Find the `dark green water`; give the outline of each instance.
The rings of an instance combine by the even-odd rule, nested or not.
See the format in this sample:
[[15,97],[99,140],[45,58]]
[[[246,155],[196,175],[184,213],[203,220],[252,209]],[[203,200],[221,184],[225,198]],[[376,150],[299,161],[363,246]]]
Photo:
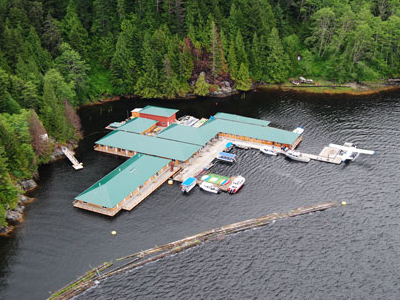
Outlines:
[[[277,222],[271,226],[234,235],[222,241],[214,242],[143,267],[133,272],[107,280],[81,297],[90,299],[163,298],[181,298],[241,299],[248,298],[281,299],[397,299],[400,294],[400,247],[399,194],[400,94],[395,92],[363,97],[307,95],[277,92],[255,92],[247,95],[244,100],[238,97],[170,102],[126,100],[80,109],[85,136],[77,151],[77,158],[84,163],[84,170],[76,172],[65,159],[42,167],[40,186],[33,195],[37,200],[26,208],[26,219],[10,238],[0,238],[0,299],[42,299],[86,271],[92,266],[132,253],[226,224],[330,200],[349,202],[347,206],[301,217]],[[181,109],[179,115],[190,114],[199,117],[208,117],[220,111],[269,120],[272,126],[290,130],[300,126],[305,128],[304,139],[299,149],[308,153],[317,153],[329,143],[355,142],[361,148],[376,150],[377,154],[372,157],[360,156],[354,163],[338,166],[313,161],[308,164],[295,163],[279,157],[268,157],[256,151],[237,151],[238,163],[231,166],[219,165],[215,171],[221,174],[241,174],[246,177],[246,184],[239,194],[231,196],[226,194],[212,195],[196,189],[187,196],[180,193],[178,185],[164,185],[133,211],[124,211],[112,219],[76,209],[72,205],[73,198],[121,163],[123,159],[106,155],[93,151],[93,143],[107,132],[103,128],[112,121],[124,119],[130,110],[148,104],[167,106]],[[109,235],[112,230],[119,232],[116,236]]]

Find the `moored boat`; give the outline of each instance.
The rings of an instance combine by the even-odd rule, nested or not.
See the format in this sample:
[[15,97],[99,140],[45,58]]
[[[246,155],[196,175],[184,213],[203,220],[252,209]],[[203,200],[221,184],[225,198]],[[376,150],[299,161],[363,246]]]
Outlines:
[[232,163],[236,161],[235,156],[235,154],[232,154],[224,152],[220,152],[217,157],[218,160],[226,162]]
[[238,148],[246,150],[250,149],[249,148],[248,146],[242,143],[234,143],[234,145]]
[[307,157],[302,154],[301,152],[292,150],[286,150],[288,151],[283,151],[282,154],[291,159],[296,161],[308,163],[310,160],[311,159]]
[[228,193],[232,194],[237,193],[244,184],[245,180],[245,178],[241,176],[237,176],[232,182],[228,189]]
[[218,187],[211,183],[207,182],[203,182],[200,184],[200,188],[205,191],[213,193],[217,193],[216,194],[220,192],[220,189]]
[[195,187],[196,183],[196,178],[192,177],[188,177],[184,182],[182,182],[181,186],[181,190],[183,193],[187,193],[189,192]]
[[264,153],[265,154],[276,156],[278,154],[270,147],[262,147],[264,148],[260,148],[260,151]]

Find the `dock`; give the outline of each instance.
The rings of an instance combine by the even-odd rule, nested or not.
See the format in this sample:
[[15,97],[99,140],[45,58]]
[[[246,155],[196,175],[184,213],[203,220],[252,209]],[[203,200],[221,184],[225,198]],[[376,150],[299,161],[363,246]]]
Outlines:
[[78,161],[74,156],[73,154],[67,147],[61,146],[61,149],[64,154],[70,161],[71,162],[74,169],[77,170],[83,169],[83,164]]
[[339,154],[340,150],[338,149],[326,146],[322,150],[319,155],[316,155],[303,153],[303,155],[313,160],[330,163],[337,164],[341,164],[342,160],[339,156]]
[[160,175],[149,184],[140,190],[140,192],[132,196],[123,203],[122,208],[122,209],[130,211],[144,200],[152,193],[157,189],[165,182],[170,178],[172,177],[182,169],[179,167],[173,167],[175,168],[171,171],[170,169],[164,173]]

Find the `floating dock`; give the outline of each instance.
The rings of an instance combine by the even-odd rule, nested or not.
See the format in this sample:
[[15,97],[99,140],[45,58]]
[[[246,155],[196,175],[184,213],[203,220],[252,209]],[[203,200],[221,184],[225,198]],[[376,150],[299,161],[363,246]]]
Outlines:
[[322,150],[319,155],[316,155],[303,153],[303,155],[313,160],[330,163],[336,164],[340,164],[342,163],[342,159],[339,155],[340,150],[338,149],[326,146]]
[[83,163],[81,163],[76,159],[71,151],[66,147],[62,146],[61,149],[64,154],[70,161],[73,165],[73,167],[76,171],[77,170],[83,169]]

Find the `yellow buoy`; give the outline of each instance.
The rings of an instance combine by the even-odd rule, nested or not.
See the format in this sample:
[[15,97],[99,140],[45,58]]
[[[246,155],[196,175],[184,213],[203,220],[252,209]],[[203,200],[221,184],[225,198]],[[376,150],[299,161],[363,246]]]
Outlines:
[[343,201],[341,202],[342,206],[344,206],[348,203],[345,201]]
[[115,231],[111,231],[112,236],[113,235],[116,235],[118,233]]
[[169,179],[168,182],[169,185],[172,185],[173,184],[173,180],[171,179]]

